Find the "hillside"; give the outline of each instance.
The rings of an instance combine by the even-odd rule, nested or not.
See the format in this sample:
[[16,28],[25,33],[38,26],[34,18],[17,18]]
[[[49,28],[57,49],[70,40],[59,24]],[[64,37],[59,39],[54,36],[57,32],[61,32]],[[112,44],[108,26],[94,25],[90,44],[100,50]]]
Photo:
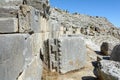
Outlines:
[[[120,30],[116,27],[104,17],[94,16],[87,15],[75,13],[71,14],[67,11],[55,8],[51,8],[50,22],[51,26],[54,26],[56,30],[60,30],[61,27],[63,27],[66,32],[63,34],[77,34],[83,36],[83,37],[86,42],[91,48],[95,50],[99,50],[99,48],[103,41],[104,42],[108,42],[114,44],[115,44],[119,43],[120,35]],[[94,47],[95,46],[97,47]]]

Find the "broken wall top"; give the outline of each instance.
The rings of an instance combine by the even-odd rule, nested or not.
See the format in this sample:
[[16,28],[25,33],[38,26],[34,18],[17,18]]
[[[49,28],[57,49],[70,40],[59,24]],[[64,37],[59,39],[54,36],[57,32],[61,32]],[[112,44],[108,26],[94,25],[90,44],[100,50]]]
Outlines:
[[0,6],[14,6],[21,5],[23,2],[23,0],[0,0]]
[[[49,8],[50,10],[49,1],[47,0],[0,0],[0,14],[2,10],[3,11],[5,10],[3,9],[8,10],[7,13],[9,10],[10,8],[10,10],[13,9],[11,10],[16,9],[16,6],[18,11],[20,9],[18,8],[22,5],[26,5],[31,6],[39,10],[42,15],[46,18],[48,18],[50,13]],[[2,9],[1,10],[1,8],[2,8]]]

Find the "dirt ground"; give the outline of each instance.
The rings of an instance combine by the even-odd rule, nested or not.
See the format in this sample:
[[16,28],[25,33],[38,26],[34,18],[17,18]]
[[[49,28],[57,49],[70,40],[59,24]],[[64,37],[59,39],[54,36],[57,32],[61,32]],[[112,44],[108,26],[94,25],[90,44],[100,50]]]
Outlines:
[[87,61],[85,67],[79,70],[69,72],[63,75],[61,75],[57,73],[52,73],[44,68],[43,73],[43,75],[42,80],[97,80],[93,72],[94,70],[93,62],[94,63],[97,59],[97,55],[99,54],[95,54],[97,53],[91,50],[92,49],[87,48]]

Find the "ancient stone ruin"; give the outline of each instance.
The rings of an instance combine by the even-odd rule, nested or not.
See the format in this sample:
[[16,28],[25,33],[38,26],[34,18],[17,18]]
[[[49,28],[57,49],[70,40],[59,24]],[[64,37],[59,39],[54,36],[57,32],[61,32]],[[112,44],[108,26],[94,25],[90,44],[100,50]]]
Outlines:
[[72,37],[67,36],[63,36],[61,37],[60,37],[56,39],[55,38],[49,39],[48,40],[46,48],[46,51],[49,52],[45,54],[45,61],[47,62],[45,62],[48,66],[48,67],[51,71],[55,71],[63,74],[64,73],[74,70],[80,69],[80,68],[84,67],[84,66],[86,62],[86,48],[83,40],[81,39],[79,38],[81,37],[70,36]]
[[[86,75],[90,76],[92,74],[93,77],[93,69],[94,67],[90,64],[98,59],[96,69],[96,75],[95,79],[98,78],[102,80],[120,80],[120,75],[119,70],[120,64],[119,49],[119,45],[115,46],[117,44],[120,42],[120,30],[115,27],[104,17],[92,16],[85,15],[74,13],[76,14],[71,14],[64,10],[64,11],[56,8],[52,8],[49,3],[49,0],[1,0],[0,3],[0,59],[0,80],[90,80],[92,77],[83,77]],[[101,52],[105,55],[99,55]],[[107,60],[103,60],[107,58]],[[114,46],[116,47],[113,49]]]
[[[24,0],[3,0],[1,1],[0,2],[0,41],[1,45],[0,54],[0,80],[41,80],[42,72],[42,68],[43,68],[41,59],[40,58],[40,49],[42,48],[43,42],[44,40],[48,39],[49,36],[45,36],[45,35],[49,35],[48,26],[49,5],[49,3],[47,3],[47,0]],[[39,9],[36,8],[39,7]]]

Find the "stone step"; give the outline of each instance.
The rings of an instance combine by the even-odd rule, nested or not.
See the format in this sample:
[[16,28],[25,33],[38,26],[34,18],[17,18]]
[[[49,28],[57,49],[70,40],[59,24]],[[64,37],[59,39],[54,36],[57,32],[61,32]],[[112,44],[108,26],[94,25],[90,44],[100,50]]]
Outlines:
[[0,33],[11,33],[18,32],[18,19],[16,18],[0,18]]

